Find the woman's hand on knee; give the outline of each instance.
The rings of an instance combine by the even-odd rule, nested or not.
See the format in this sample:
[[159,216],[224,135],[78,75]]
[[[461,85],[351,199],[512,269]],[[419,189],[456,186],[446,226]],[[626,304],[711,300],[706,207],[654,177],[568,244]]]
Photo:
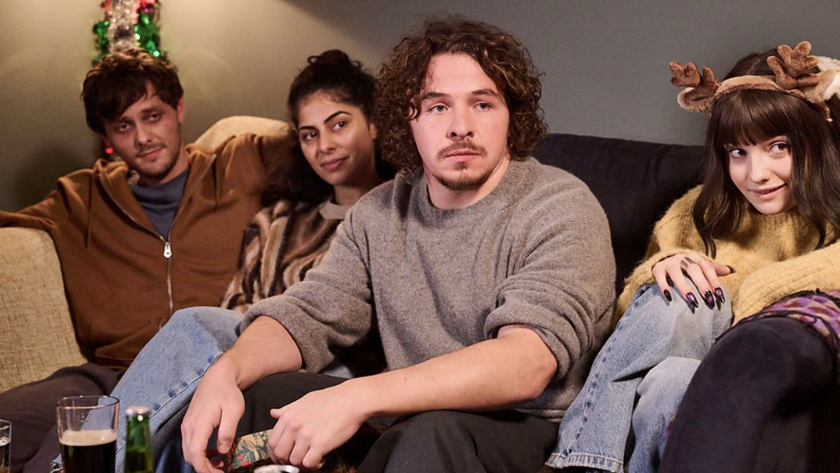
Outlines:
[[[672,299],[670,287],[674,287],[690,306],[698,307],[701,300],[710,308],[714,308],[716,299],[718,303],[724,302],[724,296],[719,277],[731,274],[734,270],[729,266],[712,261],[696,252],[680,253],[664,258],[653,266],[652,274],[663,295],[670,301]],[[699,294],[695,294],[691,282],[695,286]]]

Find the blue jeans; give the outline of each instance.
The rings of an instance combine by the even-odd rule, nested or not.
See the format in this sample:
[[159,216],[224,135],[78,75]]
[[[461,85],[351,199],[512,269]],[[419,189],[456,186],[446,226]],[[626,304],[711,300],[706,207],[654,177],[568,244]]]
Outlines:
[[594,471],[618,472],[623,470],[628,452],[627,473],[639,473],[655,471],[661,449],[662,434],[676,409],[700,359],[707,353],[714,340],[731,325],[732,315],[728,292],[724,293],[726,301],[711,310],[701,302],[699,308],[690,307],[674,290],[674,301],[668,302],[655,284],[641,289],[594,361],[588,378],[581,391],[566,413],[559,428],[558,444],[546,464],[555,468],[582,467]]
[[[123,408],[134,405],[148,406],[151,410],[149,421],[157,471],[165,472],[180,471],[194,471],[183,460],[180,438],[180,425],[190,401],[205,372],[237,339],[237,328],[243,319],[243,315],[237,312],[213,307],[197,307],[177,311],[171,319],[142,350],[111,393],[119,399]],[[116,472],[120,473],[124,470],[125,452],[125,421],[120,420],[116,459]],[[352,377],[350,370],[338,361],[325,368],[324,373],[340,377]]]
[[[164,468],[171,461],[178,465],[184,464],[180,450],[180,442],[172,442],[180,437],[180,424],[187,407],[204,373],[237,339],[236,329],[243,319],[243,315],[237,312],[211,307],[198,307],[177,311],[172,318],[142,350],[111,394],[120,399],[122,406],[143,405],[150,407],[149,422],[158,471],[173,471],[172,467]],[[116,472],[123,472],[125,456],[125,422],[119,422],[116,462]]]
[[[232,346],[237,337],[236,329],[244,317],[240,313],[211,307],[200,307],[181,310],[175,313],[171,319],[141,351],[112,392],[120,401],[122,409],[135,405],[148,406],[151,410],[149,420],[157,472],[194,471],[184,462],[180,447],[180,424],[189,402],[205,371],[226,350]],[[119,433],[117,442],[116,473],[124,471],[126,426],[125,418],[118,423]]]

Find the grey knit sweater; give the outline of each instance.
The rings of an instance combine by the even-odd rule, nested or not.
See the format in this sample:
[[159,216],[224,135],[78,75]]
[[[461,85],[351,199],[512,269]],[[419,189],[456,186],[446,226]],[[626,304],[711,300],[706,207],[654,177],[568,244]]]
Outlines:
[[440,210],[431,205],[422,171],[409,180],[402,176],[367,193],[347,215],[320,266],[310,271],[305,280],[289,288],[284,295],[257,302],[247,314],[245,325],[261,314],[279,319],[298,344],[307,370],[315,373],[328,364],[338,348],[351,345],[373,331],[379,331],[389,369],[399,369],[493,338],[502,325],[527,324],[534,328],[554,354],[559,366],[555,377],[540,398],[518,407],[521,411],[557,422],[583,384],[590,364],[608,333],[614,295],[614,263],[606,215],[584,183],[562,170],[530,161],[512,163],[497,188],[477,203],[459,210]]

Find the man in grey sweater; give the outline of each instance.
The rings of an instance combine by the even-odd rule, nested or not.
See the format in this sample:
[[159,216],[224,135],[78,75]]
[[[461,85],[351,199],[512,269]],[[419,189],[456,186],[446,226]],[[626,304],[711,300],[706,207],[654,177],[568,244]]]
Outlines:
[[[227,452],[243,412],[250,417],[269,417],[254,405],[271,407],[269,446],[274,459],[311,469],[321,466],[325,455],[347,441],[367,421],[378,416],[398,419],[376,442],[358,472],[534,471],[545,461],[555,442],[558,422],[583,383],[590,362],[607,334],[613,303],[614,263],[605,213],[583,183],[560,169],[543,166],[528,155],[545,130],[539,111],[540,82],[527,53],[514,37],[489,25],[456,19],[428,21],[420,34],[403,39],[383,68],[376,122],[386,157],[404,172],[398,178],[368,193],[348,214],[322,263],[283,295],[256,303],[247,314],[239,340],[205,373],[182,423],[184,457],[199,473],[217,471],[204,454],[212,431],[218,428],[218,451]],[[388,370],[380,374],[346,380],[315,374],[333,360],[335,353],[372,335],[381,338]]]

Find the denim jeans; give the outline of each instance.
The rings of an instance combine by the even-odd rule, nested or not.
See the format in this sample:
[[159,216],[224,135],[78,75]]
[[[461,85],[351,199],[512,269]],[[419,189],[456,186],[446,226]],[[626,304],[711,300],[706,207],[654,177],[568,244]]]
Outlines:
[[[122,406],[143,405],[150,407],[149,423],[152,436],[152,445],[159,471],[172,459],[177,464],[181,464],[180,445],[174,445],[172,441],[180,437],[180,421],[204,373],[237,339],[236,329],[243,319],[243,315],[237,312],[211,307],[199,307],[177,311],[172,318],[144,348],[131,365],[111,394],[120,399]],[[117,449],[116,471],[121,472],[124,466],[125,454],[125,422],[120,422]],[[164,471],[173,471],[170,467]]]
[[[243,315],[237,312],[213,307],[197,307],[177,311],[171,319],[150,341],[138,355],[112,392],[120,401],[122,408],[137,405],[147,406],[151,409],[149,421],[156,467],[159,472],[194,471],[184,462],[180,441],[180,424],[192,397],[205,372],[237,340],[237,328],[243,320]],[[124,419],[120,419],[115,472],[120,473],[124,470],[126,428]],[[351,371],[337,360],[323,372],[340,377],[352,377]]]
[[[224,351],[232,346],[237,337],[236,329],[244,317],[240,313],[211,307],[199,307],[177,311],[171,319],[141,351],[112,392],[120,400],[121,408],[137,405],[148,406],[151,410],[149,418],[153,449],[156,459],[157,471],[194,471],[183,460],[180,450],[180,422],[195,390],[205,371]],[[124,470],[126,424],[125,419],[120,419],[115,472],[120,473]]]
[[620,472],[625,469],[625,458],[629,456],[626,466],[628,473],[654,472],[664,429],[675,411],[700,359],[707,353],[716,337],[731,325],[732,316],[729,293],[724,293],[725,302],[711,309],[701,302],[698,308],[691,306],[673,290],[674,300],[669,303],[655,284],[641,289],[594,361],[588,378],[581,391],[566,413],[559,428],[558,444],[546,464],[554,468],[581,467],[594,471]]

